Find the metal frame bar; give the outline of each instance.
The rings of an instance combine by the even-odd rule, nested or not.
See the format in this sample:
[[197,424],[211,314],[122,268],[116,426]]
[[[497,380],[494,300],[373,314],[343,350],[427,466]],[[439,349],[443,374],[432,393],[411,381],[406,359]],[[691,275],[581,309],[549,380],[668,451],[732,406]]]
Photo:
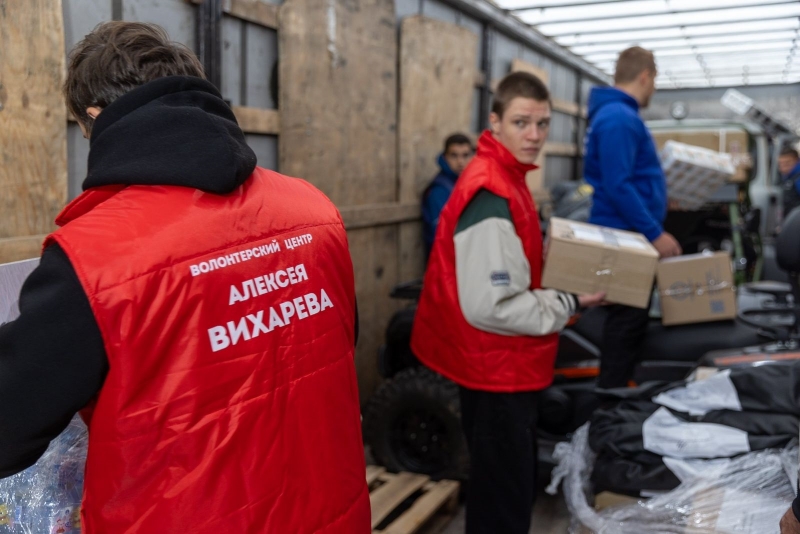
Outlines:
[[492,23],[485,23],[483,26],[483,36],[481,50],[482,54],[481,63],[482,72],[485,73],[484,80],[480,90],[480,100],[479,107],[480,111],[479,122],[479,130],[482,131],[488,127],[488,120],[491,109],[492,94],[491,83],[491,73],[493,69],[494,54],[495,48],[495,31]]
[[573,19],[557,19],[553,21],[545,21],[530,25],[534,27],[567,23],[577,23],[601,21],[633,18],[662,17],[666,15],[676,15],[698,13],[722,11],[737,9],[746,9],[756,7],[761,7],[783,5],[796,4],[798,0],[762,0],[762,2],[732,6],[719,6],[658,12],[659,13],[630,13],[614,15],[606,15],[593,17]]
[[[732,51],[710,52],[706,53],[698,52],[692,56],[696,58],[700,55],[703,59],[711,57],[736,55],[741,57],[741,63],[752,57],[756,57],[769,56],[787,58],[792,54],[792,49],[788,48],[784,54],[782,51],[783,49],[772,50],[768,49],[762,50],[755,50],[751,52],[744,53],[740,51]],[[668,65],[682,62],[688,56],[667,56],[660,58],[656,57],[657,66]],[[601,61],[614,61],[606,59]]]
[[[778,66],[776,69],[769,71],[746,71],[747,77],[772,76],[782,76],[783,74],[795,76],[800,76],[800,71],[788,71]],[[686,79],[705,78],[706,72],[691,72],[689,73],[677,73],[673,75],[659,77],[656,83],[667,81]],[[712,77],[740,77],[745,75],[745,71],[741,70],[715,70],[711,69],[708,74]]]
[[[619,44],[623,45],[633,43],[645,43],[651,41],[655,41],[671,39],[677,39],[698,38],[722,36],[731,36],[757,34],[762,34],[766,31],[796,31],[800,30],[800,26],[793,28],[766,30],[762,29],[737,32],[706,33],[694,35],[683,35],[676,37],[647,37],[636,39],[622,39],[610,41],[602,41],[596,44],[608,45],[606,44]],[[574,43],[572,44],[563,44],[561,45],[567,47],[584,46],[588,43]],[[780,16],[777,20],[785,18]],[[608,32],[611,33],[619,33],[617,32]],[[795,17],[799,19],[800,17]]]
[[[657,83],[662,81],[698,78],[704,78],[708,76],[722,78],[732,78],[744,76],[746,74],[741,70],[736,71],[722,70],[710,70],[707,75],[705,72],[692,72],[680,73],[670,76],[659,77]],[[771,71],[747,71],[746,75],[749,77],[782,76],[800,76],[800,71],[796,70],[787,70],[779,67]]]
[[512,8],[506,10],[513,13],[523,11],[553,9],[580,7],[584,7],[598,5],[612,4],[635,1],[636,0],[600,0],[595,2],[582,1],[580,2],[571,2],[563,4],[553,5],[540,5],[534,4],[527,6]]
[[[647,31],[667,29],[693,27],[714,26],[750,22],[757,22],[773,20],[792,19],[796,19],[800,20],[800,15],[795,15],[787,16],[775,16],[718,21],[711,21],[695,22],[680,24],[673,24],[635,28],[636,31]],[[574,31],[554,33],[547,32],[546,35],[552,38],[574,35],[595,35],[624,32],[629,30],[616,28],[617,29],[608,29],[584,31]]]
[[[661,47],[647,47],[656,54],[665,51],[674,50],[678,50],[689,47],[696,47],[737,45],[742,46],[741,42],[726,41],[726,42],[693,43],[685,37],[681,37],[674,40],[685,40],[684,44],[678,45],[672,45]],[[580,52],[573,49],[576,47],[572,46],[573,52],[584,57],[589,57],[595,54],[617,54],[623,49],[618,46],[613,48],[612,47],[586,52]],[[787,32],[795,32],[795,37],[786,37],[778,39],[766,39],[750,42],[754,43],[781,42],[796,40],[798,38],[796,30],[787,30]]]
[[580,160],[582,160],[582,153],[580,149],[581,145],[581,134],[580,129],[582,118],[580,112],[583,106],[582,91],[582,74],[578,71],[576,74],[576,83],[574,100],[578,106],[579,114],[572,116],[573,124],[573,131],[572,142],[578,148],[576,156],[572,158],[572,180],[578,180],[581,178],[578,174],[580,167]]
[[[657,78],[657,81],[668,78],[687,77],[697,76],[698,72],[695,67],[700,68],[699,72],[704,76],[707,72],[713,75],[734,75],[746,72],[752,75],[768,74],[778,72],[796,72],[800,75],[800,64],[789,65],[787,70],[787,64],[785,62],[763,65],[751,66],[745,71],[745,66],[739,67],[718,67],[720,68],[709,67],[705,70],[698,66],[694,66],[689,71],[685,65],[679,70],[665,69]],[[666,73],[669,70],[670,74]]]
[[197,6],[197,29],[196,33],[198,56],[203,65],[206,77],[217,88],[221,88],[222,67],[221,69],[222,45],[221,33],[223,9],[222,0],[204,0]]
[[[740,43],[727,43],[719,45],[686,45],[671,49],[676,50],[687,49],[685,53],[674,53],[663,55],[658,55],[666,49],[652,49],[653,52],[660,61],[666,58],[679,58],[689,56],[703,55],[717,53],[741,52],[745,54],[777,50],[790,50],[796,47],[796,39],[782,39],[778,40],[768,40],[760,41],[756,44],[767,43],[772,46],[750,50],[724,50],[716,52],[703,51],[703,48],[721,47],[732,48],[747,46]],[[579,54],[591,62],[615,59],[619,52],[598,52],[587,54]]]

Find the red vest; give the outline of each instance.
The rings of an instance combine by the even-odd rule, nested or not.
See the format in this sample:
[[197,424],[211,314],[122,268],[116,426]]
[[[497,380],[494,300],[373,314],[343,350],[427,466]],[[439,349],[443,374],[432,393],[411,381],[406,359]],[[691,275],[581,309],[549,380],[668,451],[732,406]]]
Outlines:
[[423,289],[413,327],[411,345],[413,351],[424,364],[460,385],[477,390],[504,392],[541,390],[551,384],[558,341],[558,334],[540,337],[499,335],[480,330],[467,323],[459,305],[455,267],[454,231],[462,212],[480,189],[486,189],[508,201],[513,224],[520,238],[531,269],[531,290],[540,288],[542,264],[542,240],[537,211],[525,181],[525,174],[537,167],[519,163],[507,149],[488,132],[484,132],[479,141],[476,155],[459,178],[451,196],[441,213],[435,241],[424,279]]
[[84,534],[159,533],[370,533],[370,519],[354,362],[354,280],[345,231],[337,210],[324,195],[307,183],[258,168],[245,184],[229,195],[216,195],[174,185],[92,188],[69,205],[56,221],[62,228],[47,238],[64,248],[86,292],[105,343],[110,370],[88,416],[89,442],[82,513]]

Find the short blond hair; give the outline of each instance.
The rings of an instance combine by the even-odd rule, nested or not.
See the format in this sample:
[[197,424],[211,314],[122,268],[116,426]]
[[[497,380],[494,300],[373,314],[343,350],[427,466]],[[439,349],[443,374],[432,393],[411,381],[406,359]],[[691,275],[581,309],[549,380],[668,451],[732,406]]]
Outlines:
[[653,52],[637,46],[622,51],[619,55],[616,65],[614,80],[615,84],[623,84],[632,82],[643,72],[647,70],[656,73],[656,67],[655,58]]

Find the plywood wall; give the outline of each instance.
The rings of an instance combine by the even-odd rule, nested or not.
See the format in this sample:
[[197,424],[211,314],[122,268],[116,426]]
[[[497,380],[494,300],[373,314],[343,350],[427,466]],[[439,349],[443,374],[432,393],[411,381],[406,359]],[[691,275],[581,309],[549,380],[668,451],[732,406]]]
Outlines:
[[0,263],[38,256],[44,236],[53,229],[53,220],[66,201],[67,177],[66,112],[61,95],[65,60],[63,27],[60,0],[38,0],[34,1],[3,2],[0,11],[0,215]]
[[396,159],[397,149],[397,42],[393,0],[287,0],[281,8],[279,25],[281,137],[279,167],[282,173],[307,179],[328,195],[339,208],[346,222],[355,271],[361,330],[356,362],[362,401],[370,395],[378,383],[377,354],[387,324],[397,305],[387,297],[397,280],[398,216],[404,218],[397,203]]
[[[420,16],[412,16],[402,20],[400,38],[399,130],[398,146],[399,200],[403,202],[419,202],[420,195],[438,171],[436,156],[441,153],[444,138],[453,133],[469,133],[475,93],[473,89],[477,75],[477,36],[468,29],[444,22]],[[400,230],[400,275],[405,279],[412,279],[422,275],[424,257],[421,224],[405,224]]]

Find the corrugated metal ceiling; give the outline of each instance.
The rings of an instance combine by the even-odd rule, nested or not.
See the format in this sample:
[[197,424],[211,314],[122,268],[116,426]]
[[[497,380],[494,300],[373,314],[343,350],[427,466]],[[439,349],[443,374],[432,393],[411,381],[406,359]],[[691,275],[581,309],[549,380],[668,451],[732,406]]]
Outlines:
[[654,51],[659,71],[657,83],[660,88],[727,86],[800,82],[800,61],[796,60],[797,41],[800,30],[800,0],[540,0],[491,0],[497,5],[513,14],[521,20],[606,72],[612,75],[617,54],[628,46],[639,45]]

